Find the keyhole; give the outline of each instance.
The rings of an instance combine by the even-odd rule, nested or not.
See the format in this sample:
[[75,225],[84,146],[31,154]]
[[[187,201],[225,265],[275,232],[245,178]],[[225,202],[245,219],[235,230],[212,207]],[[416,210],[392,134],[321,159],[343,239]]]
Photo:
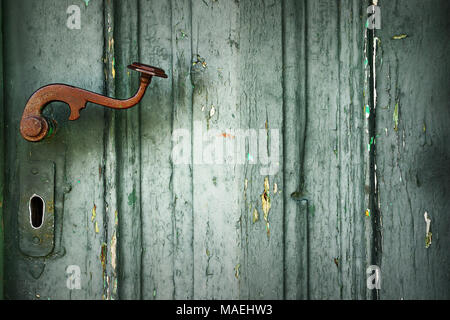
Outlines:
[[30,198],[29,208],[30,212],[30,221],[33,228],[38,229],[42,226],[44,218],[45,206],[44,200],[39,196],[35,194]]

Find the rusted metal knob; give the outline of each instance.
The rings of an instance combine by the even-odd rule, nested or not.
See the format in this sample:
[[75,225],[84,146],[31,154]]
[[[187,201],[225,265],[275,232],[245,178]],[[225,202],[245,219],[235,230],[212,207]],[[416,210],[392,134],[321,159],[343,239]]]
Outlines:
[[153,76],[168,78],[164,70],[140,63],[135,62],[128,66],[129,69],[140,72],[140,85],[135,95],[129,99],[123,100],[110,98],[99,94],[75,87],[63,84],[53,84],[45,86],[37,90],[29,99],[25,107],[20,124],[20,132],[24,139],[33,142],[37,142],[55,133],[57,123],[53,120],[45,118],[42,114],[42,110],[50,103],[54,101],[59,101],[67,103],[70,108],[70,115],[69,120],[77,120],[80,116],[80,111],[86,107],[87,102],[93,103],[114,109],[127,109],[132,107],[139,103],[143,96]]

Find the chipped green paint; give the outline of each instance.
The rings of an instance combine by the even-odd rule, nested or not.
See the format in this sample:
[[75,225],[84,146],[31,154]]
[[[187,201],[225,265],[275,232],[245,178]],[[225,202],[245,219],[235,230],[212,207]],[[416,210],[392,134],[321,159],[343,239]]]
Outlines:
[[393,117],[394,125],[395,123],[394,130],[397,131],[398,131],[399,115],[399,108],[398,101],[395,106]]
[[103,288],[103,293],[102,298],[105,300],[107,298],[108,284],[106,267],[107,265],[107,244],[102,242],[100,256],[100,260],[102,267]]
[[400,35],[396,35],[391,38],[394,40],[402,40],[408,37],[408,35],[406,34],[402,34]]
[[237,279],[239,279],[240,273],[240,268],[241,266],[239,262],[235,267],[234,269],[235,273],[236,280]]
[[370,106],[368,105],[366,105],[365,110],[366,119],[368,119],[370,116]]
[[84,0],[86,7],[89,5],[90,0]]
[[134,188],[132,192],[132,194],[131,192],[128,196],[128,205],[133,206],[135,205],[137,198],[136,194],[136,190]]

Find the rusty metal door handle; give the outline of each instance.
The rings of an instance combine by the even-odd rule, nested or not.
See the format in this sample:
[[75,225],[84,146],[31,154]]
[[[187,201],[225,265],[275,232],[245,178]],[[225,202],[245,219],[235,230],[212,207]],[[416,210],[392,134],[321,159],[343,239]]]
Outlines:
[[33,142],[37,142],[54,133],[57,125],[55,120],[45,118],[41,113],[45,106],[54,101],[60,101],[68,104],[70,108],[70,115],[69,120],[77,120],[80,116],[80,110],[86,107],[87,102],[91,102],[106,107],[116,109],[128,109],[140,102],[153,76],[168,78],[164,70],[140,63],[134,62],[127,68],[140,72],[140,84],[139,88],[134,96],[125,100],[114,99],[89,91],[75,87],[63,84],[51,84],[38,89],[29,99],[25,107],[20,124],[20,132],[24,139]]

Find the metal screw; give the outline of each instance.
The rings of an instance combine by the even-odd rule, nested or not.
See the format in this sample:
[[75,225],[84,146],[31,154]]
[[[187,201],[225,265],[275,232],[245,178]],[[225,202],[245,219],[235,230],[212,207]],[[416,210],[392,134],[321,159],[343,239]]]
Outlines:
[[35,244],[39,244],[40,243],[40,239],[36,236],[34,237],[33,238],[33,243]]
[[38,174],[38,169],[34,168],[31,170],[32,175],[33,174],[34,175]]

